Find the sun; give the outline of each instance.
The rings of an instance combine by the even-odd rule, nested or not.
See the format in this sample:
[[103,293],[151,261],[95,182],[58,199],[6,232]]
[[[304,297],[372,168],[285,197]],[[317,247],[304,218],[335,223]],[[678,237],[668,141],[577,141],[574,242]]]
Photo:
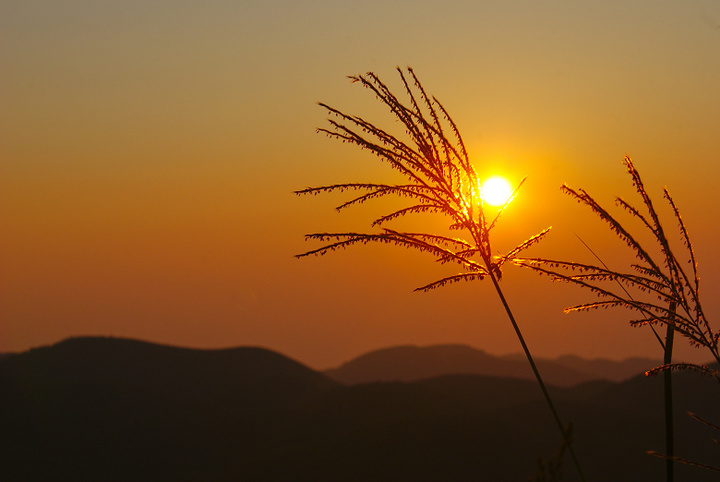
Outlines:
[[484,203],[494,206],[501,206],[507,202],[513,193],[513,189],[510,183],[504,178],[500,176],[493,176],[482,182],[480,193]]

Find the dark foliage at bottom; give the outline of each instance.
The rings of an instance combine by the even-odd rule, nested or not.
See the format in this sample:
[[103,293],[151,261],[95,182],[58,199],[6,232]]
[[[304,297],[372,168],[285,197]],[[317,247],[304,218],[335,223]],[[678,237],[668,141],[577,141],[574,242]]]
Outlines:
[[[4,358],[0,363],[0,472],[5,480],[458,480],[525,481],[537,470],[539,457],[551,460],[561,442],[538,387],[529,381],[470,375],[447,376],[409,383],[379,383],[345,387],[279,354],[256,348],[209,351],[178,349],[124,339],[72,339],[54,346]],[[664,462],[645,453],[663,448],[662,407],[656,403],[662,390],[662,378],[641,376],[623,383],[595,382],[569,388],[551,388],[561,410],[572,423],[576,449],[589,479],[618,481],[663,480]],[[714,380],[687,373],[676,375],[677,454],[711,464],[718,456],[711,429],[685,415],[687,409],[713,420],[720,405],[720,390]],[[677,480],[713,481],[717,474],[693,467],[677,466]],[[564,462],[563,480],[574,481],[577,474]]]

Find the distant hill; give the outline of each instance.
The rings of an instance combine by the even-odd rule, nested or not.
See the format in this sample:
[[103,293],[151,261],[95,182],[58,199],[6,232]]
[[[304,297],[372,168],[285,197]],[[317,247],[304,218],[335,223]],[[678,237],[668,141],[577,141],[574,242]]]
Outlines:
[[572,368],[585,374],[590,379],[602,379],[621,382],[644,373],[650,369],[662,365],[662,360],[639,357],[632,357],[621,360],[612,360],[600,358],[588,359],[583,358],[576,355],[564,355],[549,361]]
[[130,339],[95,337],[81,337],[68,339],[53,346],[38,348],[0,360],[0,379],[8,389],[39,392],[48,391],[47,396],[83,387],[111,384],[115,387],[170,397],[178,396],[186,400],[196,397],[238,397],[235,402],[243,402],[238,407],[247,408],[245,404],[273,405],[287,396],[299,397],[306,392],[334,387],[336,383],[305,366],[273,351],[256,347],[204,350],[166,346]]
[[170,347],[128,339],[88,337],[69,339],[52,346],[35,349],[0,359],[0,470],[5,480],[191,480],[220,477],[215,471],[231,462],[238,463],[272,449],[274,432],[286,417],[278,416],[323,392],[337,388],[337,383],[282,355],[262,348],[246,347],[218,350],[200,350]]
[[[245,347],[222,350],[193,350],[113,338],[78,338],[0,359],[0,472],[5,480],[206,480],[421,481],[454,480],[523,481],[536,469],[538,457],[551,457],[559,443],[559,436],[537,385],[526,380],[475,375],[448,375],[411,382],[387,382],[344,386],[274,351]],[[662,377],[636,377],[621,383],[597,381],[566,388],[549,387],[564,420],[573,422],[576,450],[589,481],[663,480],[664,462],[644,453],[648,449],[662,450]],[[714,431],[684,415],[689,409],[717,423],[720,389],[714,380],[680,372],[674,376],[678,455],[717,465],[720,449],[712,443]],[[677,480],[716,481],[715,473],[686,466],[678,467]],[[563,481],[577,481],[574,468],[565,460]]]
[[[345,384],[354,384],[387,381],[413,381],[451,374],[473,374],[534,380],[534,376],[524,355],[496,356],[465,345],[435,345],[426,347],[408,346],[399,346],[372,351],[333,369],[325,370],[324,374],[333,379]],[[535,359],[537,366],[546,383],[566,387],[593,380],[623,381],[661,364],[657,361],[640,358],[632,358],[621,361],[614,361],[603,359],[588,360],[575,356],[565,356],[554,359]]]

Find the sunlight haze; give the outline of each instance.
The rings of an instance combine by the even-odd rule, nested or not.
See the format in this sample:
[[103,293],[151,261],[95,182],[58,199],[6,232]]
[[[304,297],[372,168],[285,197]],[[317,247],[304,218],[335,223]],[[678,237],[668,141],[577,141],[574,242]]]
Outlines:
[[[717,251],[720,166],[720,3],[711,0],[498,2],[436,1],[138,1],[114,2],[29,0],[0,3],[0,321],[0,352],[20,351],[79,335],[112,335],[191,347],[266,346],[316,368],[329,368],[375,348],[409,344],[464,343],[498,355],[521,351],[489,284],[481,282],[452,285],[426,294],[412,290],[447,274],[445,267],[425,257],[390,246],[365,246],[306,260],[293,257],[315,247],[304,239],[305,233],[369,231],[385,199],[337,213],[335,209],[353,194],[297,197],[292,192],[310,186],[346,182],[395,182],[397,173],[370,153],[315,132],[328,124],[319,101],[403,135],[394,119],[369,92],[345,77],[373,70],[398,94],[403,89],[395,68],[412,66],[428,92],[440,100],[458,126],[480,179],[499,173],[513,183],[528,178],[503,216],[495,244],[502,253],[552,224],[552,233],[529,254],[593,261],[578,235],[608,263],[625,263],[627,254],[600,220],[559,191],[562,184],[584,188],[610,207],[616,194],[633,201],[636,194],[620,160],[630,155],[662,212],[671,215],[661,198],[666,185],[682,211],[696,250],[709,320],[720,327],[720,256]],[[661,350],[649,329],[629,327],[630,314],[612,310],[563,315],[565,306],[593,299],[591,295],[508,265],[501,281],[534,354],[547,357],[571,353],[591,357],[660,356]],[[676,359],[707,361],[683,340],[677,340]],[[407,219],[437,231],[448,227],[444,219]]]
[[481,189],[481,196],[484,202],[492,206],[501,206],[507,202],[513,192],[513,189],[509,182],[504,178],[499,176],[493,176],[482,182]]

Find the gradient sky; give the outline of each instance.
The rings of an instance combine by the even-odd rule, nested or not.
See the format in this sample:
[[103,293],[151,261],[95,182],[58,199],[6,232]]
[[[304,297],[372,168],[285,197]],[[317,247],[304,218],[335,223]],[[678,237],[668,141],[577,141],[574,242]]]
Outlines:
[[[23,0],[0,3],[0,352],[23,350],[77,335],[113,335],[193,347],[268,346],[319,369],[333,366],[368,350],[398,344],[466,343],[496,354],[521,351],[489,283],[464,284],[422,295],[411,290],[447,273],[428,257],[383,246],[360,248],[315,259],[294,260],[293,255],[317,246],[303,240],[306,232],[370,229],[373,207],[336,214],[340,196],[297,198],[292,190],[334,182],[387,180],[388,168],[368,154],[315,133],[326,119],[319,100],[391,128],[394,123],[367,92],[344,76],[373,70],[397,90],[396,66],[412,66],[428,90],[442,101],[460,128],[479,172],[529,180],[499,228],[496,247],[502,251],[551,224],[554,232],[530,254],[592,260],[574,235],[578,234],[606,260],[619,261],[618,246],[599,221],[558,191],[562,183],[585,188],[609,205],[614,194],[633,196],[620,159],[630,154],[656,199],[667,184],[681,209],[695,243],[709,318],[720,324],[720,256],[717,251],[720,166],[720,6],[715,0],[529,1],[202,1],[169,0],[139,1]],[[561,308],[591,296],[509,267],[502,282],[532,351],[541,357],[572,353],[594,357],[661,356],[650,330],[629,328],[625,312],[564,315]],[[678,358],[708,360],[680,342]]]

